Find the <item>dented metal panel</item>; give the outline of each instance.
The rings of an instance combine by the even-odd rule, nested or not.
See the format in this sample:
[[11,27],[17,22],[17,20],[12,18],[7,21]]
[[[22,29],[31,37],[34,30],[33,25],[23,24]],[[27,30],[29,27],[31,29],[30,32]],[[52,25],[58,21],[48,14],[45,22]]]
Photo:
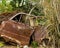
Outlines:
[[[8,38],[10,40],[14,40],[13,43],[14,41],[17,42],[19,44],[24,45],[28,45],[30,40],[31,34],[32,36],[33,31],[29,26],[22,23],[18,23],[14,21],[10,20],[8,21],[4,21],[1,26],[0,33],[1,31],[1,37]],[[7,39],[6,38],[6,40],[7,40]]]
[[[2,24],[0,25],[0,36],[3,37],[7,41],[15,42],[18,43],[19,45],[29,45],[29,43],[31,41],[31,35],[33,40],[33,41],[39,42],[38,43],[41,43],[42,39],[44,39],[46,37],[47,33],[46,33],[46,28],[44,26],[41,26],[39,25],[39,26],[36,25],[34,24],[35,23],[35,19],[42,18],[41,16],[33,16],[33,15],[29,15],[24,13],[17,13],[16,15],[12,16],[11,15],[6,18],[5,18],[2,20],[3,21]],[[33,20],[33,27],[32,28],[29,26],[30,25],[30,22],[32,24],[31,20]],[[28,19],[26,20],[26,17],[29,16]],[[25,24],[25,22],[27,23]],[[34,26],[36,26],[35,28]],[[29,24],[27,25],[27,24]],[[16,19],[15,19],[16,18]],[[4,20],[5,20],[5,21]],[[17,21],[18,20],[18,21]],[[21,20],[21,21],[20,20]],[[33,28],[33,29],[32,29]]]
[[36,28],[35,26],[34,35],[32,35],[33,40],[39,43],[40,44],[42,40],[46,37],[47,34],[46,29],[44,26],[37,26]]

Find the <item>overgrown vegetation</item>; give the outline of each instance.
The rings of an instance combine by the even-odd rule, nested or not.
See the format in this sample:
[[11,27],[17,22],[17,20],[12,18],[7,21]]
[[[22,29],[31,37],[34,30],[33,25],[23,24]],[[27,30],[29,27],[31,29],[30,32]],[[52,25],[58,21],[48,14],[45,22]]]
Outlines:
[[[17,10],[21,12],[23,12],[31,14],[38,16],[43,16],[43,19],[37,19],[38,23],[47,27],[48,28],[48,32],[47,32],[49,37],[51,38],[51,48],[53,47],[54,48],[59,48],[60,46],[60,34],[59,27],[60,23],[59,19],[60,13],[60,8],[59,10],[60,6],[60,0],[13,0],[9,3],[6,3],[6,0],[2,0],[2,3],[0,3],[0,13],[7,12],[9,12]],[[50,48],[50,46],[46,46],[46,47],[47,48],[47,47]],[[34,44],[33,44],[34,46],[36,45]],[[43,46],[43,45],[42,44],[42,46]]]
[[6,0],[2,0],[2,3],[0,3],[0,13],[7,12],[8,12],[12,11],[12,7],[9,3],[5,3],[8,2]]

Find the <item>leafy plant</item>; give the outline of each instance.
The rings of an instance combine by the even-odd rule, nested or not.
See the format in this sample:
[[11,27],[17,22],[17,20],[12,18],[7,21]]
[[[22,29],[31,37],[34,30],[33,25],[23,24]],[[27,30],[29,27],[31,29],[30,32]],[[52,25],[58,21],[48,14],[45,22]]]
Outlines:
[[7,0],[2,0],[2,3],[0,3],[0,13],[7,12],[8,12],[12,11],[12,7],[8,2],[7,4]]
[[[35,5],[34,3],[32,3],[30,0],[12,0],[10,3],[12,6],[13,7],[13,10],[19,10],[26,13],[30,13],[31,10],[31,14],[37,15],[36,16],[44,16],[43,7],[40,4]],[[34,8],[34,9],[33,8]],[[33,10],[32,10],[33,9]]]
[[4,46],[5,45],[4,42],[0,42],[0,47]]
[[33,48],[37,48],[38,47],[38,43],[34,41],[33,41],[31,45]]

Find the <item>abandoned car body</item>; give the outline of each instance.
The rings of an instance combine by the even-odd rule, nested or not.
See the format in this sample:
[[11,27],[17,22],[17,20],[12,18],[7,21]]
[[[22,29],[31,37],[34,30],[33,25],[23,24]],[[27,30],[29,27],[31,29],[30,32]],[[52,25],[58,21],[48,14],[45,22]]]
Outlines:
[[[9,18],[9,20],[6,20],[2,22],[0,27],[0,36],[3,37],[6,40],[6,42],[11,41],[11,42],[16,42],[17,44],[25,46],[24,45],[29,45],[31,41],[32,38],[32,41],[36,41],[36,42],[41,43],[41,40],[44,39],[47,33],[46,33],[46,28],[41,26],[37,26],[37,27],[32,27],[27,23],[27,24],[25,24],[26,14],[21,14],[21,13],[19,13],[15,15],[13,17]],[[22,16],[22,15],[24,15]],[[23,17],[23,18],[22,17]],[[23,19],[23,20],[22,20]]]
[[[33,31],[29,26],[25,25],[22,23],[17,23],[13,21],[4,21],[6,22],[2,22],[1,29],[0,28],[1,32],[1,37],[5,38],[3,37],[8,38],[5,40],[9,41],[12,40],[18,43],[18,44],[25,45],[25,44],[28,45],[30,40],[30,36],[32,35]],[[9,39],[11,40],[6,40]]]

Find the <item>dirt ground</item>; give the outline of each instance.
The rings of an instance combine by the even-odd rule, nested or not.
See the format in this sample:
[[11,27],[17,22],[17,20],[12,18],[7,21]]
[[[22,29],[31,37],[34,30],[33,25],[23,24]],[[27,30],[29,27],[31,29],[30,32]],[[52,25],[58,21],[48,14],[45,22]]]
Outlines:
[[[18,48],[20,47],[9,45],[5,45],[7,46],[0,47],[1,48]],[[33,48],[31,47],[30,47],[28,48]]]
[[7,46],[8,45],[1,47],[0,48],[18,48],[15,46],[9,46],[11,45]]

